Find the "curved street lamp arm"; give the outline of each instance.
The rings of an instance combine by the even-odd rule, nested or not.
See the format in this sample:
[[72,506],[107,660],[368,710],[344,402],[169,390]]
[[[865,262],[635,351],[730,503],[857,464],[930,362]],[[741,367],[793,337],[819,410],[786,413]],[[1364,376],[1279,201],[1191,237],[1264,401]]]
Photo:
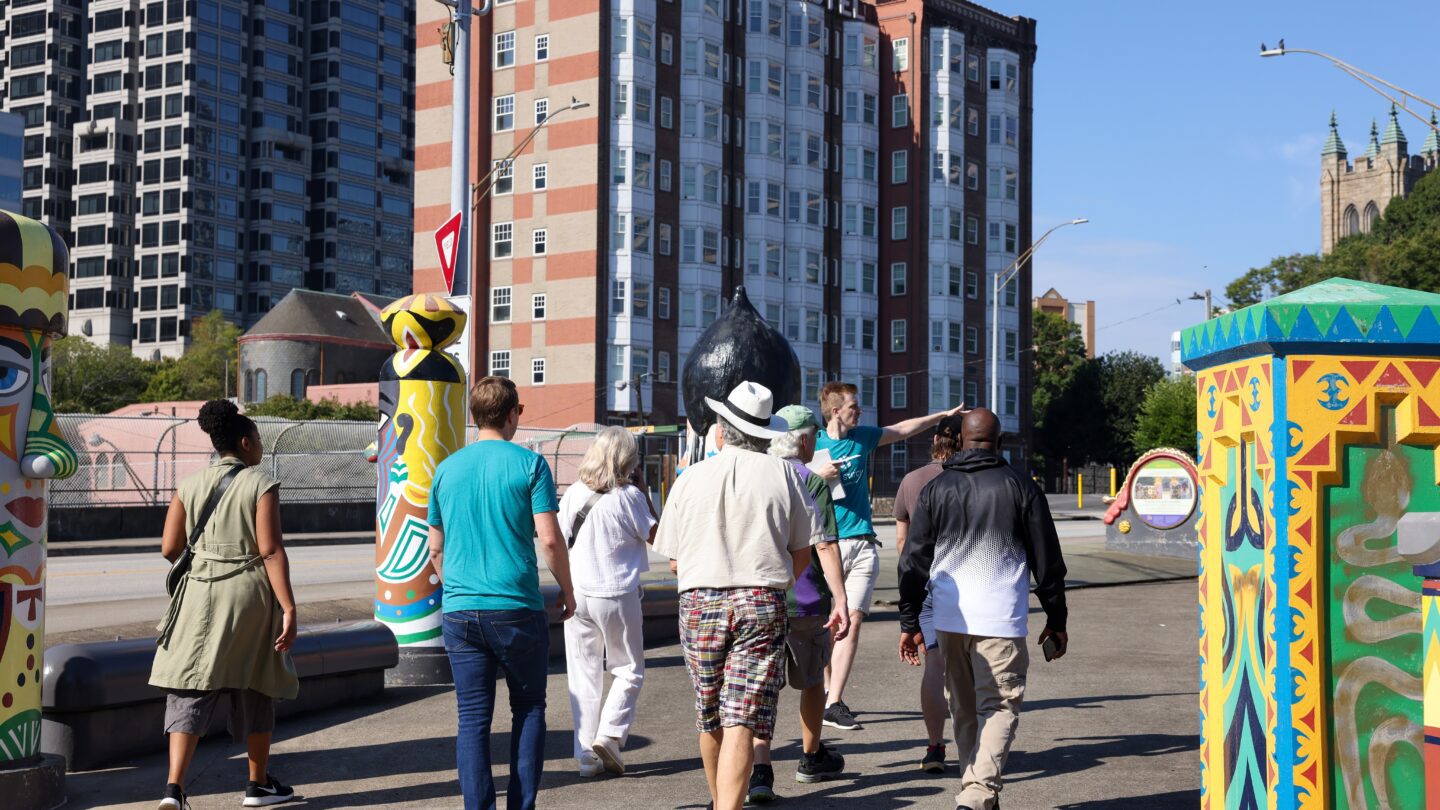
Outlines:
[[[1440,103],[1427,99],[1326,53],[1309,49],[1293,48],[1279,48],[1260,52],[1262,57],[1281,56],[1292,53],[1313,55],[1329,61],[1336,67],[1409,114],[1428,128],[1440,132],[1440,128],[1411,107],[1408,101],[1412,100],[1433,109],[1440,108]],[[1379,84],[1395,93],[1397,97],[1375,85]]]
[[475,185],[471,210],[472,214],[481,202],[493,189],[497,172],[503,168],[512,167],[515,160],[533,140],[539,132],[558,116],[571,110],[584,108],[589,106],[588,102],[581,102],[572,97],[571,103],[546,116],[545,120],[535,126],[520,143],[503,158],[495,163],[491,170]]

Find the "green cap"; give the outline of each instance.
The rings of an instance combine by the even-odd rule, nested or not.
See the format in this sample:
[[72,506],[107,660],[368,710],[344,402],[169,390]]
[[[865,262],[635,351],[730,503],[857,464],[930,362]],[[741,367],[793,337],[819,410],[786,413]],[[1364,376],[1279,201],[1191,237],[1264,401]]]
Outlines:
[[779,410],[775,415],[787,423],[787,429],[793,431],[813,426],[819,428],[819,423],[810,408],[802,405],[789,405]]

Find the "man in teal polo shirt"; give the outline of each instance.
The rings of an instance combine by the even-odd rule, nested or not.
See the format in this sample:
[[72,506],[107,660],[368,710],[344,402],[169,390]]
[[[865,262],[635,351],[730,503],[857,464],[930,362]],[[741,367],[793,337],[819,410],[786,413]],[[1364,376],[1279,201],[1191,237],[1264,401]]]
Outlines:
[[869,611],[879,570],[878,543],[873,527],[869,486],[869,460],[875,448],[906,440],[936,426],[944,417],[962,412],[963,404],[950,410],[902,421],[888,427],[863,426],[859,424],[861,409],[856,397],[857,387],[850,383],[830,382],[821,389],[819,410],[827,428],[817,436],[817,450],[826,450],[836,464],[845,495],[834,502],[846,592],[851,621],[849,635],[834,644],[828,680],[828,704],[824,717],[824,725],[845,730],[862,728],[842,699],[857,649],[860,626]]

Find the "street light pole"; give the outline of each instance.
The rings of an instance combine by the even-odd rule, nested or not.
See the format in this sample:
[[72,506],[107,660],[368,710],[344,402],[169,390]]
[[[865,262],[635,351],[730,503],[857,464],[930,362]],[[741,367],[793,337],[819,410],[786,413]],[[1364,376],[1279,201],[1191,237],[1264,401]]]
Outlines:
[[992,283],[992,304],[991,308],[992,328],[990,371],[991,378],[989,407],[993,410],[998,409],[999,315],[1000,290],[1018,275],[1022,266],[1051,234],[1063,227],[1088,223],[1088,218],[1076,218],[1052,227],[1036,240],[1007,267],[993,276]]
[[[1410,108],[1407,102],[1412,100],[1433,109],[1440,106],[1436,103],[1369,73],[1326,53],[1308,49],[1285,48],[1283,38],[1277,48],[1267,49],[1262,43],[1260,56],[1264,58],[1283,56],[1289,54],[1306,54],[1316,56],[1326,60],[1412,116],[1429,128],[1440,134],[1440,126],[1424,117],[1418,112]],[[1393,96],[1380,88],[1377,84],[1389,89],[1400,97]]]
[[1212,302],[1212,289],[1206,288],[1203,293],[1197,292],[1193,293],[1189,300],[1204,301],[1206,315],[1205,320],[1211,319],[1213,311]]

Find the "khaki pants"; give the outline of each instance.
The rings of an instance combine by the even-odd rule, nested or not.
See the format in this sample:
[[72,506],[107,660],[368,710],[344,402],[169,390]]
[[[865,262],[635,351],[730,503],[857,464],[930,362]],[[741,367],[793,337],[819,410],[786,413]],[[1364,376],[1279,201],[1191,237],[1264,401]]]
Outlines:
[[1029,660],[1024,638],[985,637],[939,631],[939,646],[944,659],[956,740],[957,759],[963,771],[962,790],[956,797],[956,805],[974,810],[992,810],[997,806],[1002,784],[1001,774],[1018,726]]

